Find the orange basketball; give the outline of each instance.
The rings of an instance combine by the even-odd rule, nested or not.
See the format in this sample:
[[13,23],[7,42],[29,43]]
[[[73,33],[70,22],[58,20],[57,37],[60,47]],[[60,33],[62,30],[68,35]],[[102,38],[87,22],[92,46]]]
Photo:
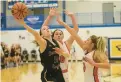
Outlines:
[[26,17],[28,14],[28,8],[27,7],[24,3],[18,2],[14,4],[11,11],[13,16],[18,19],[22,19]]

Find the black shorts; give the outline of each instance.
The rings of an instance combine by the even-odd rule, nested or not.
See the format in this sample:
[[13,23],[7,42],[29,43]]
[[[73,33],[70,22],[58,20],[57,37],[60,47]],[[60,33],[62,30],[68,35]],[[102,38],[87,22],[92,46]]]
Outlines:
[[60,68],[57,70],[50,73],[49,71],[48,73],[48,70],[44,68],[42,72],[41,73],[41,81],[44,82],[50,81],[57,82],[65,82],[62,72]]

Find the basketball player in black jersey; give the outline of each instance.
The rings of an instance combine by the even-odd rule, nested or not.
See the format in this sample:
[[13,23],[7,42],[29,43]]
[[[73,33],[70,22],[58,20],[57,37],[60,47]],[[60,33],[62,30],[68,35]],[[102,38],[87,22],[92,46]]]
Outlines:
[[49,14],[49,15],[45,21],[44,22],[41,28],[40,33],[40,34],[30,27],[24,22],[24,19],[17,19],[15,18],[20,24],[24,26],[24,28],[25,28],[31,33],[34,35],[35,39],[39,45],[40,46],[40,50],[39,48],[40,52],[41,62],[43,66],[43,70],[41,74],[41,78],[42,82],[52,81],[53,82],[65,82],[63,77],[62,72],[60,68],[60,66],[59,55],[63,55],[64,57],[68,57],[69,54],[63,51],[63,49],[61,49],[61,45],[59,43],[52,39],[51,32],[52,31],[50,31],[48,26],[46,26],[52,17],[56,15],[56,10],[55,8],[51,8]]

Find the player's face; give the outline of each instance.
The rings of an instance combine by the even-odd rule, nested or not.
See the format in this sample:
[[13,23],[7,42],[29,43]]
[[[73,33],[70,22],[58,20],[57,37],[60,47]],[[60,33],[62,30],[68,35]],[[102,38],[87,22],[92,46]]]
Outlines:
[[41,29],[42,35],[45,37],[51,36],[51,32],[48,26],[43,26]]
[[88,38],[85,42],[83,47],[85,47],[83,48],[87,50],[90,49],[93,43],[92,44],[91,38]]
[[64,36],[63,32],[59,30],[58,30],[56,31],[55,32],[53,37],[55,40],[62,41],[64,37]]

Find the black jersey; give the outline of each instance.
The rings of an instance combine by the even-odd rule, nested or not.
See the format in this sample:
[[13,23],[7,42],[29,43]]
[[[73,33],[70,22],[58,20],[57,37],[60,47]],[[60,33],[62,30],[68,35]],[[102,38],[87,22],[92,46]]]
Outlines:
[[56,44],[54,45],[49,41],[45,39],[47,43],[47,45],[45,51],[42,53],[40,53],[41,62],[43,66],[43,70],[41,74],[41,78],[42,82],[52,81],[53,82],[65,82],[63,77],[62,72],[60,68],[59,54],[57,54],[53,48],[59,47],[58,43],[54,40],[52,41]]
[[59,47],[58,43],[54,40],[52,41],[56,44],[54,45],[49,41],[45,39],[47,41],[47,45],[45,51],[44,52],[40,54],[41,60],[42,65],[47,68],[51,70],[54,69],[58,68],[60,64],[59,57],[59,56],[55,51],[53,48]]

